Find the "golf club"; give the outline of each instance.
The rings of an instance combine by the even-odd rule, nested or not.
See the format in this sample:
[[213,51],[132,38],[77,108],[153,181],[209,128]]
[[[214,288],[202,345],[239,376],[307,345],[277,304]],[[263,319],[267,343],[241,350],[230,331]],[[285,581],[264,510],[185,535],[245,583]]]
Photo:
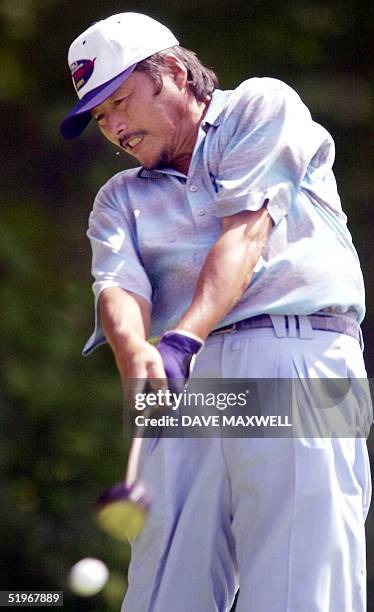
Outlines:
[[144,437],[136,435],[140,431],[136,429],[131,446],[127,466],[125,480],[115,485],[103,493],[98,500],[96,506],[98,523],[103,530],[114,538],[120,541],[125,541],[134,539],[140,534],[144,527],[150,502],[145,485],[137,481],[139,462]]

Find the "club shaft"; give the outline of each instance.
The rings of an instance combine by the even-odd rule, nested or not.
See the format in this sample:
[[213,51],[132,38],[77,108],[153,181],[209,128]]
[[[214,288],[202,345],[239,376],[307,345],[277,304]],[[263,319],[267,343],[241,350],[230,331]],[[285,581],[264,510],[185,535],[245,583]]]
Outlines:
[[125,484],[127,487],[131,487],[135,482],[137,480],[139,464],[140,457],[143,441],[143,437],[134,435],[129,453],[126,471]]

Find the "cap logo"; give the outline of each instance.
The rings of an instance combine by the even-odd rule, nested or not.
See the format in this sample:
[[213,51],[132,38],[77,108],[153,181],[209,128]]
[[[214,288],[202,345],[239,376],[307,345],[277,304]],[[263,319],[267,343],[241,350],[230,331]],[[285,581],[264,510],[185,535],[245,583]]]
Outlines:
[[92,59],[94,60],[85,59],[74,61],[70,66],[71,71],[74,84],[77,92],[87,83],[92,74],[94,69],[94,65],[96,58]]

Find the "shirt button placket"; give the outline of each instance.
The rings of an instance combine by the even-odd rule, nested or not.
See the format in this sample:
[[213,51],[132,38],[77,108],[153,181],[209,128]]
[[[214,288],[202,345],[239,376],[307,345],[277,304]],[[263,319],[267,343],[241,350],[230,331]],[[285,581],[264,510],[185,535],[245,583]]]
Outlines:
[[197,222],[197,217],[203,217],[206,213],[206,212],[201,206],[203,203],[199,197],[199,194],[196,192],[199,192],[199,188],[196,184],[192,183],[188,188],[189,192],[192,194],[196,194],[196,196],[192,198],[191,203],[191,207],[196,220]]

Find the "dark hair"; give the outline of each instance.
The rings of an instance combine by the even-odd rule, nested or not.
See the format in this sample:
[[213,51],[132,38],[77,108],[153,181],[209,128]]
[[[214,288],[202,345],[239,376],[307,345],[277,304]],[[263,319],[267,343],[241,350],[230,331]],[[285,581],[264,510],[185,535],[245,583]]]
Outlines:
[[187,82],[191,91],[198,102],[206,101],[207,96],[210,96],[214,90],[218,85],[218,78],[212,70],[204,66],[193,51],[184,48],[177,45],[153,55],[139,62],[136,66],[135,70],[145,73],[152,79],[156,87],[155,95],[159,94],[162,89],[162,68],[165,64],[164,59],[166,53],[171,53],[177,57],[184,64],[187,69]]

